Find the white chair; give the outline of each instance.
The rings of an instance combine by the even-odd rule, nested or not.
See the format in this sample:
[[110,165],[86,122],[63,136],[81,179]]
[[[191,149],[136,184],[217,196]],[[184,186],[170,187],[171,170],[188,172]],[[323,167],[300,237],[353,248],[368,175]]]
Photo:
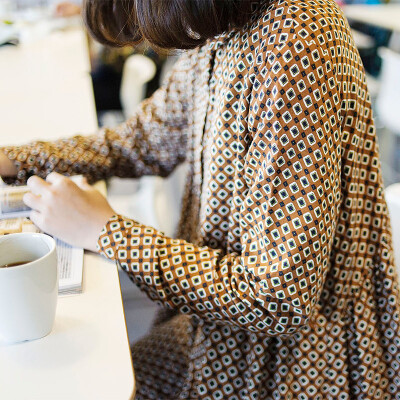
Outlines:
[[[394,31],[393,31],[390,37],[389,42],[387,46],[394,51],[399,52],[400,52],[400,32]],[[400,0],[399,1],[400,3]]]
[[133,115],[137,107],[144,98],[145,97],[146,83],[153,79],[156,73],[156,65],[150,58],[139,54],[135,54],[128,57],[124,65],[120,93],[120,97],[125,117],[128,118]]
[[400,135],[400,54],[388,48],[380,48],[378,52],[382,59],[382,67],[380,77],[380,87],[377,99],[377,110],[380,121],[384,124],[386,128],[395,133]]
[[378,52],[382,59],[382,66],[379,81],[380,81],[378,93],[375,99],[376,122],[378,138],[383,170],[385,178],[387,184],[398,182],[400,181],[400,175],[397,171],[399,163],[398,159],[399,155],[398,147],[400,132],[400,54],[390,49],[381,47]]
[[[388,48],[379,48],[379,54],[382,58],[382,66],[380,78],[380,88],[377,99],[377,111],[380,122],[390,131],[384,133],[386,144],[391,150],[395,147],[391,139],[396,139],[396,137],[389,138],[390,132],[395,135],[400,135],[400,54]],[[395,261],[400,275],[400,183],[396,183],[389,186],[385,189],[385,196],[388,207],[391,220]]]
[[375,45],[375,41],[372,36],[366,34],[353,28],[351,30],[356,47],[360,50],[363,49],[370,49],[374,47]]
[[396,183],[389,186],[385,189],[385,196],[388,207],[389,212],[391,221],[392,232],[392,236],[394,252],[395,261],[397,268],[399,276],[400,276],[400,183]]

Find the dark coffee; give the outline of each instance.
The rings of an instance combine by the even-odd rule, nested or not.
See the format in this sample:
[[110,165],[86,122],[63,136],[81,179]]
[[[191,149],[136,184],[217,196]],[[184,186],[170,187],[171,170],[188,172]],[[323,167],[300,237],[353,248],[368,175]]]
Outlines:
[[19,262],[15,262],[7,264],[0,266],[0,270],[2,268],[9,268],[18,266],[26,264],[32,262],[30,261],[21,261]]

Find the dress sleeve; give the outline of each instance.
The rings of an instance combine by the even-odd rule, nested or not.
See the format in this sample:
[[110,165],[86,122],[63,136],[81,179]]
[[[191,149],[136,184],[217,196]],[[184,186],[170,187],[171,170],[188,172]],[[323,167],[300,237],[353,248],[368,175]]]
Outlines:
[[6,183],[13,184],[24,184],[29,176],[36,175],[45,178],[49,173],[54,171],[67,175],[84,175],[92,182],[112,176],[127,177],[139,177],[145,175],[155,175],[166,176],[181,162],[185,159],[188,101],[187,96],[190,58],[185,54],[176,64],[173,70],[164,84],[152,97],[142,102],[134,116],[126,122],[115,129],[104,129],[93,135],[87,136],[78,135],[70,138],[49,142],[38,141],[22,146],[3,147],[1,149],[16,166],[18,171],[16,178],[5,178]]
[[253,77],[253,89],[249,107],[248,126],[253,138],[247,154],[245,171],[247,186],[241,205],[240,227],[242,231],[240,252],[225,254],[223,250],[197,246],[182,240],[168,238],[159,231],[118,215],[114,216],[104,228],[98,241],[99,251],[107,257],[116,260],[130,275],[133,281],[154,300],[185,313],[209,320],[222,321],[251,331],[274,335],[290,333],[307,324],[315,309],[330,265],[330,255],[340,200],[340,105],[331,61],[321,48],[310,45],[305,49],[304,42],[289,41],[268,53]]

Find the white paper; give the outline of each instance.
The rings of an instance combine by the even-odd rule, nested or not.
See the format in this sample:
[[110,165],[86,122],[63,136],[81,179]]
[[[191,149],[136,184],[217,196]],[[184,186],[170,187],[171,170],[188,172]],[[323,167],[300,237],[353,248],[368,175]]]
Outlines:
[[13,218],[24,217],[29,216],[31,209],[23,203],[23,195],[30,191],[26,186],[14,187],[6,187],[2,186],[4,187],[0,187],[0,219],[8,219]]
[[83,257],[84,253],[83,249],[74,247],[58,239],[56,239],[58,261],[59,277],[59,294],[65,294],[80,293],[82,289]]

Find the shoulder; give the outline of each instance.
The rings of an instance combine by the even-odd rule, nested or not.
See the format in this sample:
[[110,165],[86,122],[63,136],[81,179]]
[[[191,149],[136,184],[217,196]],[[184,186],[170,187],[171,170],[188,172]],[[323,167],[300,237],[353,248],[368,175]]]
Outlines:
[[335,47],[350,48],[355,51],[350,29],[341,9],[334,0],[306,0],[302,1],[290,0],[273,0],[262,7],[247,27],[236,34],[236,38],[243,43],[239,46],[246,54],[246,58],[252,61],[253,66],[264,62],[270,57],[281,56],[288,51],[299,61],[302,56],[317,52],[326,59],[333,59],[336,54]]
[[243,53],[242,60],[246,60],[249,73],[257,75],[262,71],[261,75],[265,78],[267,74],[278,75],[285,74],[290,67],[298,71],[297,80],[303,75],[318,68],[322,69],[330,75],[336,71],[337,64],[340,60],[339,53],[344,57],[356,57],[356,51],[348,23],[341,10],[334,0],[307,0],[303,1],[289,0],[273,0],[259,12],[248,27],[234,36],[240,43],[239,47]]
[[258,36],[259,40],[265,40],[269,46],[278,45],[286,41],[294,35],[307,40],[321,40],[320,45],[324,37],[332,35],[337,31],[349,27],[342,11],[335,0],[306,0],[302,1],[290,0],[273,0],[262,7],[259,11],[253,18],[253,20],[244,33],[249,37]]

